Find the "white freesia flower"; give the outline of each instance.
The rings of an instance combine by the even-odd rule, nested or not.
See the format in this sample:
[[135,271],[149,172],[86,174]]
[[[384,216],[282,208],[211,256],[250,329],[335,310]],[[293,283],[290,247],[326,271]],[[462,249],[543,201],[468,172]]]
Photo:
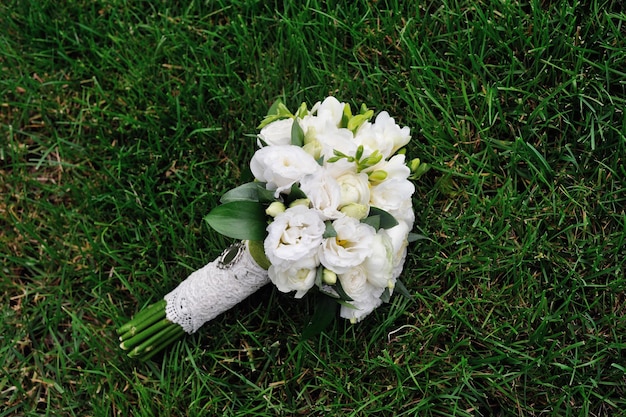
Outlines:
[[299,181],[306,175],[312,174],[320,170],[321,168],[314,158],[300,147],[291,145],[278,145],[276,146],[267,146],[256,151],[251,160],[250,165],[251,170],[255,178],[262,182],[267,182],[266,186],[268,190],[275,190],[275,197],[278,197],[280,193],[290,189],[292,185]]
[[[258,138],[270,146],[281,145],[291,145],[291,131],[294,119],[292,118],[287,118],[274,121],[263,128],[258,135]],[[258,146],[262,146],[260,142]]]
[[296,291],[295,298],[302,298],[309,289],[313,287],[315,283],[316,271],[315,265],[309,268],[289,267],[286,269],[281,269],[271,265],[268,271],[268,274],[271,281],[276,286],[279,291],[286,293],[293,291]]
[[313,128],[309,127],[308,134],[318,142],[319,142],[320,151],[320,155],[327,159],[334,156],[334,151],[336,150],[348,155],[354,155],[358,146],[358,145],[354,140],[353,133],[349,130],[345,128],[338,128],[329,124],[325,125],[318,125]]
[[411,172],[409,168],[405,162],[405,155],[401,154],[393,156],[387,160],[383,159],[377,164],[363,171],[367,172],[382,171],[386,172],[386,178],[383,180],[400,179],[406,179],[410,176]]
[[377,150],[381,152],[385,159],[389,157],[410,141],[410,128],[406,126],[402,128],[396,124],[395,120],[389,116],[388,112],[384,111],[378,114],[374,123],[367,122],[362,124],[360,128],[356,131],[355,141],[371,152]]
[[327,268],[338,274],[342,274],[347,272],[352,268],[361,264],[372,253],[372,240],[376,232],[374,228],[351,217],[346,216],[335,220],[332,224],[336,232],[337,236],[324,239],[321,246],[319,256],[320,262]]
[[325,225],[318,211],[301,205],[288,208],[285,212],[277,215],[267,228],[268,234],[264,242],[264,249],[267,257],[272,265],[282,271],[291,268],[311,268],[318,263],[317,259],[319,248],[322,242]]
[[349,302],[354,308],[346,306],[342,306],[340,310],[341,317],[348,319],[353,322],[357,322],[369,314],[382,303],[380,297],[385,289],[374,286],[368,282],[366,273],[362,266],[358,266],[350,269],[343,274],[340,274],[338,277],[345,292],[353,299]]
[[322,123],[329,122],[336,127],[340,124],[343,114],[345,104],[338,101],[335,97],[329,96],[316,108],[316,116]]
[[307,196],[310,201],[311,205],[321,213],[325,219],[334,219],[343,216],[339,211],[339,206],[341,202],[341,188],[333,176],[326,169],[321,169],[313,174],[305,176],[300,183],[300,188]]

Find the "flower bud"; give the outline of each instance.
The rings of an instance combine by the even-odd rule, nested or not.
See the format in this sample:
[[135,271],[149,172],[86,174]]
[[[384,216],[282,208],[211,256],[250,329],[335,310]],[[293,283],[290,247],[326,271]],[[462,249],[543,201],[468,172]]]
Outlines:
[[297,206],[301,205],[307,207],[307,209],[310,205],[310,200],[307,198],[303,198],[301,199],[297,199],[290,203],[289,207],[291,208]]
[[322,274],[322,280],[325,284],[332,285],[336,284],[337,280],[337,276],[336,273],[330,270],[324,268]]
[[410,164],[410,168],[411,172],[416,172],[419,167],[421,162],[419,158],[414,158],[416,159],[411,160]]
[[340,212],[350,217],[360,220],[366,217],[369,213],[369,209],[367,205],[355,203],[351,203],[344,206],[340,209]]
[[285,206],[282,202],[276,201],[274,201],[269,205],[265,211],[265,213],[269,216],[273,218],[275,217],[286,210]]
[[430,169],[429,165],[425,163],[421,163],[420,159],[419,158],[415,158],[409,164],[413,179],[417,179],[418,178],[424,174]]
[[388,174],[386,171],[382,170],[377,170],[370,173],[369,177],[369,181],[375,183],[377,183],[383,181],[387,178]]
[[315,159],[318,160],[320,157],[323,149],[321,144],[319,141],[315,139],[311,139],[307,140],[307,136],[305,136],[304,144],[301,148]]

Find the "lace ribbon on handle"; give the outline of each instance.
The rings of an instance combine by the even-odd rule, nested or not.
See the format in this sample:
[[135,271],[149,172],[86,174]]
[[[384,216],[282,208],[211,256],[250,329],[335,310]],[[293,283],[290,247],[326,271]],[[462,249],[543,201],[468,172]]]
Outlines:
[[164,297],[167,303],[166,310],[166,316],[168,320],[181,326],[185,332],[191,334],[198,330],[203,324],[236,305],[265,285],[269,282],[268,272],[259,266],[252,257],[246,242],[240,242],[227,249],[216,259],[193,273],[175,289]]

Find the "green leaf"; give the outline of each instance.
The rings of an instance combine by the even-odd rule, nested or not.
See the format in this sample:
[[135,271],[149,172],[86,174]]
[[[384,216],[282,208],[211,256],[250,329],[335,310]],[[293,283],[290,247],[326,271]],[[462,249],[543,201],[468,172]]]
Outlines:
[[337,235],[337,233],[333,226],[331,221],[326,221],[325,224],[325,230],[323,234],[323,238],[327,238],[336,237]]
[[355,133],[363,123],[364,123],[371,118],[373,114],[373,113],[372,109],[364,114],[361,114],[353,116],[349,121],[347,125],[347,128],[351,131]]
[[268,202],[274,201],[274,192],[266,189],[265,187],[265,183],[257,182],[248,182],[250,183],[243,184],[235,188],[228,191],[221,197],[220,202],[223,204],[236,201]]
[[345,291],[342,286],[341,282],[342,281],[338,279],[336,283],[333,287],[339,296],[341,300],[348,302],[353,300]]
[[280,98],[273,103],[264,119],[262,121],[256,129],[261,129],[273,122],[277,120],[293,117],[291,113],[283,103]]
[[323,278],[322,280],[323,274],[323,270],[324,268],[320,266],[320,267],[317,268],[316,273],[315,282],[315,286],[319,288],[322,288],[323,282]]
[[343,110],[342,117],[339,127],[341,128],[345,128],[347,127],[349,122],[353,116],[352,113],[350,105],[346,103]]
[[380,228],[389,229],[399,224],[398,222],[391,214],[384,210],[373,206],[371,206],[370,209],[369,216],[380,216]]
[[369,215],[369,216],[361,220],[361,222],[367,224],[371,226],[378,231],[380,228],[381,217],[378,215]]
[[403,283],[399,280],[397,280],[394,287],[395,291],[410,300],[413,301],[412,295],[410,293]]
[[420,240],[430,240],[427,236],[420,234],[413,233],[409,233],[407,238],[408,242],[414,242]]
[[267,115],[265,116],[275,115],[279,114],[279,110],[278,110],[280,105],[283,105],[283,102],[281,98],[279,98],[275,100],[268,110]]
[[302,102],[297,112],[296,113],[296,118],[302,118],[309,114],[309,113],[306,102]]
[[335,318],[337,310],[339,305],[331,298],[327,296],[321,295],[317,297],[315,312],[309,323],[302,332],[301,341],[305,341],[322,333]]
[[304,132],[301,127],[299,123],[297,117],[293,122],[291,132],[291,144],[297,146],[302,147],[304,144]]
[[261,241],[252,240],[248,242],[248,247],[251,255],[257,264],[263,269],[268,270],[271,265],[270,261],[268,259],[265,254],[264,247],[264,243],[265,242]]
[[267,221],[263,206],[259,202],[245,201],[232,201],[214,208],[205,218],[205,219],[214,230],[228,237],[241,240],[264,240],[266,236]]
[[388,287],[386,287],[383,292],[379,298],[385,303],[387,303],[389,302],[391,297],[391,293]]

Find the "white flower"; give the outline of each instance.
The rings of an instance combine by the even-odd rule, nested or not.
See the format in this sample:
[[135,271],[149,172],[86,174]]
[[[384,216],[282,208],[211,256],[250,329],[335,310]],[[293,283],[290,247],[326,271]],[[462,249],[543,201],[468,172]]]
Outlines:
[[310,126],[307,134],[311,138],[319,143],[320,151],[320,155],[327,159],[334,156],[334,151],[336,150],[348,155],[354,155],[358,146],[354,139],[352,132],[345,128],[338,128],[329,124],[325,125]]
[[370,256],[366,258],[363,264],[368,282],[377,287],[383,288],[388,287],[391,282],[393,269],[393,256],[394,252],[391,240],[385,229],[380,229],[372,240],[372,252]]
[[333,176],[325,169],[321,169],[313,174],[305,176],[300,183],[300,189],[305,193],[311,204],[315,209],[319,210],[325,219],[334,219],[343,216],[339,211],[339,207],[341,200],[341,188]]
[[376,232],[374,228],[351,217],[346,216],[335,220],[332,224],[336,232],[337,236],[324,239],[319,254],[320,262],[327,268],[338,274],[342,274],[359,265],[371,254],[372,250],[371,242]]
[[293,184],[299,181],[306,175],[312,174],[320,170],[321,168],[314,158],[298,146],[288,145],[278,145],[276,146],[268,146],[257,150],[253,156],[250,163],[250,167],[253,174],[257,180],[267,183],[266,188],[269,190],[275,190],[275,197],[278,197],[280,193],[290,189]]
[[391,228],[386,230],[386,232],[390,239],[392,248],[393,258],[392,282],[395,284],[395,279],[399,276],[402,271],[403,265],[406,257],[408,244],[408,236],[411,227],[406,223],[399,220],[399,224]]
[[362,266],[357,266],[338,276],[343,289],[352,300],[348,303],[355,307],[342,306],[340,310],[341,317],[351,320],[353,322],[358,322],[373,311],[377,307],[382,303],[380,298],[385,288],[375,287],[368,282],[365,271]]
[[381,152],[385,159],[391,156],[399,149],[407,144],[410,140],[410,128],[406,127],[400,128],[385,110],[376,117],[375,123],[365,122],[357,131],[355,137],[356,142],[371,152],[377,150]]
[[[286,119],[276,120],[263,128],[258,135],[258,138],[270,146],[281,145],[291,145],[291,131],[294,119],[292,118],[288,118]],[[258,146],[262,146],[260,142]]]
[[355,164],[347,162],[344,158],[340,160],[326,165],[326,168],[335,179],[340,188],[341,194],[339,208],[352,204],[369,205],[370,195],[370,189],[368,176],[365,172],[357,173]]
[[318,263],[317,259],[319,248],[322,242],[325,225],[318,211],[301,205],[288,208],[285,212],[277,215],[267,228],[268,234],[264,242],[265,253],[272,265],[282,271],[291,268],[312,268]]
[[[408,221],[412,216],[411,197],[415,190],[414,184],[407,180],[392,178],[372,187],[370,201],[371,205],[382,209],[390,213],[397,220]],[[412,224],[412,220],[409,222]]]
[[316,267],[308,268],[291,267],[286,269],[280,269],[272,265],[268,271],[269,278],[279,291],[286,293],[293,291],[296,291],[295,298],[300,298],[304,296],[308,290],[314,286],[316,274]]
[[383,159],[377,164],[365,170],[365,172],[383,171],[386,173],[386,177],[382,180],[401,179],[407,179],[411,173],[409,168],[405,162],[405,155],[400,154],[393,156],[388,160]]
[[322,123],[329,122],[336,127],[340,124],[343,114],[345,104],[338,101],[335,97],[329,96],[317,107],[316,116]]

